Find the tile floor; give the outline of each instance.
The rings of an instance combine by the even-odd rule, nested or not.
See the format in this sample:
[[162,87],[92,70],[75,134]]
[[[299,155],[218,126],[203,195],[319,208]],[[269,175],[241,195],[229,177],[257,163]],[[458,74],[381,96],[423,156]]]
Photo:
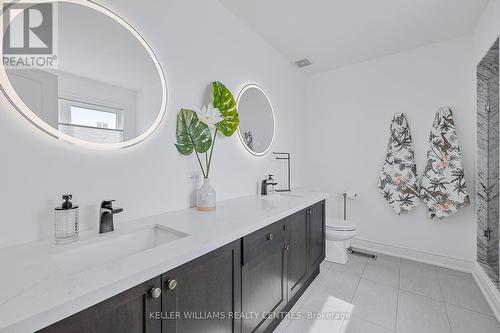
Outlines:
[[323,333],[484,333],[500,333],[500,326],[474,280],[471,274],[454,271],[394,257],[379,255],[377,261],[357,256],[350,256],[348,265],[338,265],[324,261],[320,274],[292,309],[290,314],[296,316],[287,318],[276,328],[275,333],[304,333],[308,332]]

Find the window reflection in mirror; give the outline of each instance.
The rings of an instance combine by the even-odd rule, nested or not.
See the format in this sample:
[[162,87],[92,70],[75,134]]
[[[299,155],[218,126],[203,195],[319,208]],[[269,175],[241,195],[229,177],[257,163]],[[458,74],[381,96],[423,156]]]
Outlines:
[[[164,93],[163,78],[154,59],[138,38],[122,25],[109,16],[86,5],[57,1],[58,60],[56,68],[5,68],[10,83],[21,100],[33,113],[53,128],[60,132],[75,138],[93,143],[120,143],[135,139],[150,129],[163,111]],[[22,15],[13,19],[11,26]]]

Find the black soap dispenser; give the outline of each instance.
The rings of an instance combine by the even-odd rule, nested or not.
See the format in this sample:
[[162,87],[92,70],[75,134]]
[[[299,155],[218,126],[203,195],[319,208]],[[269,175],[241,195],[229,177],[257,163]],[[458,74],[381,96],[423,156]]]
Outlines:
[[77,240],[79,235],[79,207],[71,202],[73,196],[68,194],[61,197],[64,201],[60,207],[55,208],[55,222],[54,227],[56,244],[63,244],[72,242]]

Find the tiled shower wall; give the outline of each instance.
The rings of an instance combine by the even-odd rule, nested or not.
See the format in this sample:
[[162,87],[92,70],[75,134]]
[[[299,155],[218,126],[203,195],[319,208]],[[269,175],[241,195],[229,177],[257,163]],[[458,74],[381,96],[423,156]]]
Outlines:
[[491,238],[488,244],[488,263],[495,272],[499,272],[499,124],[500,126],[499,117],[499,75],[494,75],[488,82],[488,98],[490,103],[489,122],[489,139],[488,148],[489,154],[488,163],[489,167],[488,171],[491,191],[489,201],[488,224],[491,234]]
[[[499,41],[497,41],[483,59],[477,68],[478,128],[478,156],[477,167],[478,173],[477,177],[478,195],[477,209],[478,231],[477,239],[478,259],[492,280],[500,290],[499,279],[499,240],[500,236],[499,223],[499,148],[499,128],[500,124],[499,103]],[[490,240],[483,235],[488,229],[490,233]]]

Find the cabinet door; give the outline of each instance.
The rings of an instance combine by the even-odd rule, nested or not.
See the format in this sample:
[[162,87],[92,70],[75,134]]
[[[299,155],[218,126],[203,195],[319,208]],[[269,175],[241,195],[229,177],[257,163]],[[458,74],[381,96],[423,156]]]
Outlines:
[[301,288],[307,280],[309,276],[308,273],[309,269],[308,264],[308,210],[303,210],[291,216],[288,223],[289,237],[289,245],[288,247],[289,251],[288,274],[288,287],[289,299],[291,299]]
[[325,201],[318,203],[309,208],[308,230],[309,240],[309,254],[308,258],[309,266],[309,273],[312,274],[316,270],[320,263],[324,260],[325,256]]
[[164,319],[162,323],[162,333],[170,333],[216,332],[223,333],[241,332],[241,320],[231,314],[241,312],[241,241],[238,240],[162,275],[163,294],[162,299],[162,308]]
[[157,277],[100,303],[39,331],[43,333],[161,333],[161,320],[155,318],[150,314],[160,313],[161,309],[161,296],[157,293],[153,296],[153,288],[161,288],[161,278]]
[[[287,272],[287,256],[286,245],[287,241],[286,232],[286,223],[283,221],[248,236],[243,240],[250,239],[249,244],[256,248],[251,251],[244,251],[252,254],[245,263],[242,269],[242,310],[245,317],[242,321],[242,332],[246,333],[251,332],[264,332],[275,318],[266,314],[281,311],[288,301]],[[273,229],[275,232],[268,232]],[[258,241],[262,238],[262,243]],[[256,251],[260,248],[260,252]]]

